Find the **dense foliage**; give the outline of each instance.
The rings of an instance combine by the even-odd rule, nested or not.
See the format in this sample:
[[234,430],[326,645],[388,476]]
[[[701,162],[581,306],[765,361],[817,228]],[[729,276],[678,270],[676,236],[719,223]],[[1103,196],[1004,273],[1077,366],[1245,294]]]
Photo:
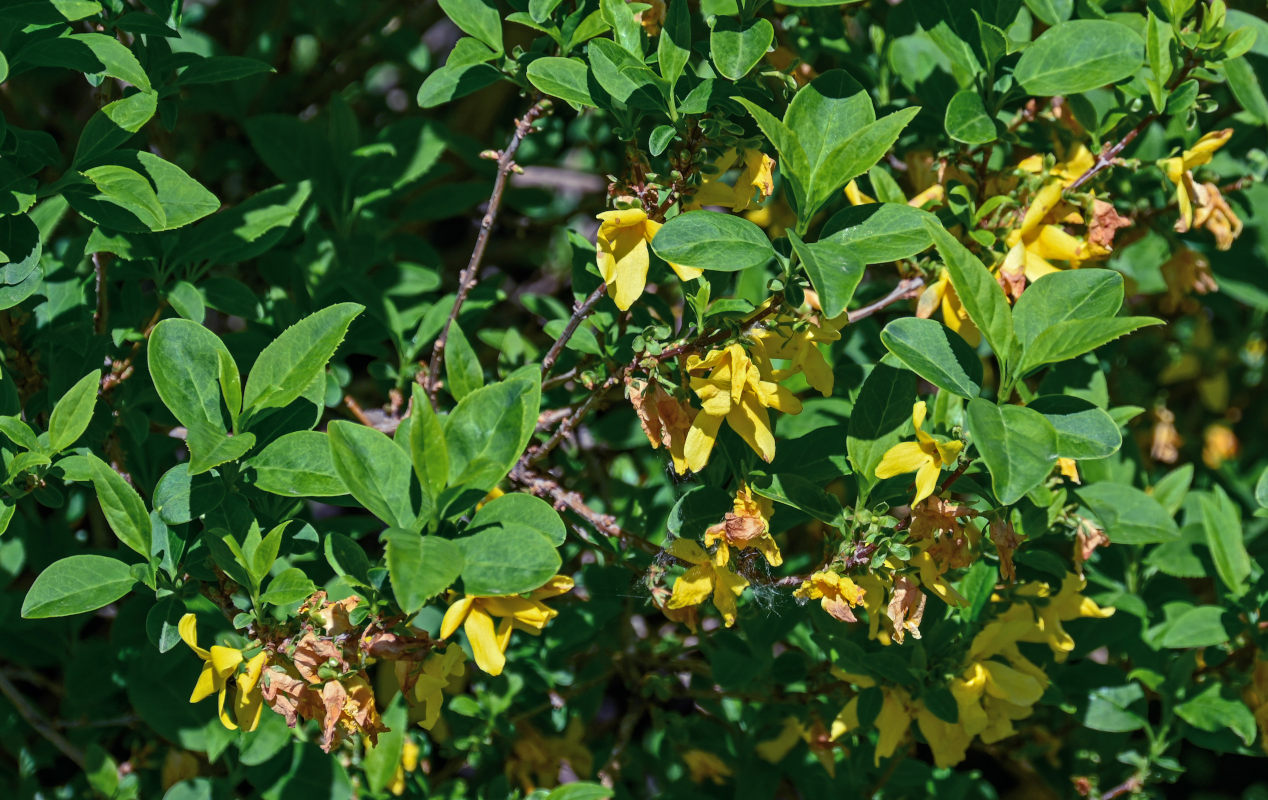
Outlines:
[[0,4],[0,559],[0,787],[11,798],[447,797],[993,797],[1266,796],[1268,669],[1264,625],[1268,417],[1263,405],[1268,303],[1268,26],[1259,3],[1200,0],[441,0],[437,3],[130,0],[9,0]]

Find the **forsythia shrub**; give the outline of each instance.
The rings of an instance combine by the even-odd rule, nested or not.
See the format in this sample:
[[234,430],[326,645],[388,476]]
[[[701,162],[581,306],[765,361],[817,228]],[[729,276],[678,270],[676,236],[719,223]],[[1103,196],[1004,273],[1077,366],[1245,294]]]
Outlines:
[[0,784],[10,798],[635,798],[1268,796],[1268,635],[1264,630],[1268,428],[1263,392],[1268,310],[1268,20],[1252,0],[441,0],[437,3],[130,0],[0,1],[0,683]]

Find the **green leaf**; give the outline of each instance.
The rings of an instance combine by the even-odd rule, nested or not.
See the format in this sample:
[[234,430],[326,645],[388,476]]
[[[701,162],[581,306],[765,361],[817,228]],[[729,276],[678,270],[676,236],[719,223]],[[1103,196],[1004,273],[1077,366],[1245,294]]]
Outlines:
[[831,239],[807,245],[791,228],[787,233],[812,285],[819,297],[820,307],[825,317],[830,319],[840,316],[846,309],[863,275],[864,265],[855,259],[853,248]]
[[103,165],[83,171],[83,175],[95,186],[99,193],[93,200],[120,208],[129,213],[148,230],[155,231],[166,229],[166,216],[153,187],[144,176],[130,168],[116,165]]
[[956,333],[937,321],[912,317],[904,317],[892,321],[881,331],[881,341],[891,353],[918,375],[941,389],[966,398],[975,398],[980,394],[983,371],[981,360],[973,348]]
[[749,73],[764,56],[774,40],[774,28],[768,20],[760,17],[745,25],[730,17],[717,17],[710,35],[710,49],[712,59],[718,71],[722,76],[734,81],[739,80]]
[[95,370],[82,378],[57,402],[49,418],[49,446],[53,452],[60,452],[75,443],[84,433],[91,421],[97,398],[101,377],[101,370]]
[[887,450],[900,441],[912,418],[912,408],[916,400],[916,376],[906,369],[900,368],[887,357],[875,366],[862,385],[849,420],[847,443],[848,456],[860,485],[860,492],[864,497],[876,483],[875,470]]
[[1232,693],[1219,683],[1211,683],[1199,694],[1176,706],[1175,713],[1182,719],[1197,729],[1209,732],[1215,732],[1227,729],[1232,730],[1248,748],[1252,745],[1256,737],[1257,728],[1255,716],[1245,704],[1235,696],[1227,697],[1222,695]]
[[807,210],[810,214],[817,210],[852,179],[863,174],[881,159],[893,146],[904,129],[919,111],[920,107],[909,107],[881,118],[862,127],[836,146],[810,169],[807,190]]
[[1254,493],[1257,504],[1262,508],[1268,508],[1268,468],[1265,468],[1256,484]]
[[583,782],[578,781],[560,786],[554,789],[546,796],[545,800],[605,800],[614,796],[614,790],[595,783]]
[[966,407],[966,423],[974,443],[991,474],[993,491],[1002,505],[1012,505],[1045,480],[1050,473],[1057,456],[1057,434],[1050,422],[1041,414],[1029,408],[1011,405],[1000,406],[988,400],[973,398]]
[[66,616],[96,610],[117,600],[129,592],[135,583],[130,565],[116,559],[97,555],[75,555],[55,561],[37,577],[27,592],[22,605],[21,616],[27,619],[34,619]]
[[531,19],[538,23],[544,23],[560,4],[563,0],[530,0],[528,7]]
[[1136,488],[1116,483],[1099,482],[1076,489],[1076,494],[1098,520],[1114,544],[1133,545],[1172,541],[1180,538],[1180,532],[1175,522],[1162,506],[1153,498]]
[[1057,435],[1057,455],[1064,458],[1081,459],[1094,459],[1103,458],[1117,452],[1122,443],[1122,437],[1118,426],[1106,411],[1081,398],[1065,395],[1049,395],[1034,399],[1028,407],[1042,414],[1055,428]]
[[179,635],[179,621],[185,612],[185,605],[177,596],[168,596],[156,602],[146,616],[146,633],[151,643],[162,653],[168,652],[182,641]]
[[220,465],[238,460],[253,448],[255,443],[255,435],[251,433],[241,433],[232,436],[219,429],[198,425],[189,428],[186,436],[191,456],[189,464],[190,475],[200,474]]
[[410,497],[412,468],[409,457],[388,436],[372,428],[346,421],[335,421],[328,426],[328,438],[335,469],[350,494],[369,511],[390,526],[413,529],[416,517]]
[[406,427],[408,431],[410,456],[414,471],[424,492],[434,501],[446,487],[449,473],[449,458],[443,427],[421,386],[416,383],[412,387],[412,410]]
[[1240,510],[1228,496],[1222,487],[1216,484],[1210,493],[1200,495],[1200,505],[1202,512],[1202,523],[1217,575],[1234,597],[1240,597],[1249,589],[1247,582],[1252,566],[1245,546]]
[[662,226],[652,241],[652,249],[665,261],[688,267],[720,271],[738,271],[766,264],[774,255],[774,250],[764,231],[754,223],[741,217],[714,211],[698,210],[678,215]]
[[420,86],[416,100],[418,105],[425,109],[435,107],[471,94],[500,81],[504,75],[495,68],[484,62],[459,66],[444,66],[430,73]]
[[190,475],[188,464],[179,464],[166,471],[156,484],[152,498],[154,510],[163,522],[169,525],[181,525],[203,516],[216,508],[224,497],[224,486],[219,476],[207,473],[200,475]]
[[811,174],[811,166],[806,152],[797,135],[784,123],[760,106],[742,97],[731,98],[744,107],[754,119],[762,132],[775,147],[780,157],[779,172],[787,181],[792,194],[792,204],[800,217],[808,219],[811,215],[806,210],[807,196],[806,188]]
[[840,501],[836,496],[829,493],[820,486],[796,474],[786,473],[754,481],[752,485],[754,491],[762,496],[796,509],[826,524],[834,526],[840,525],[842,510]]
[[348,490],[335,466],[327,434],[316,431],[297,431],[282,436],[271,442],[255,455],[243,462],[242,467],[255,470],[254,486],[263,491],[287,497],[329,497],[349,494]]
[[353,319],[365,309],[358,303],[340,303],[311,314],[285,330],[261,352],[250,372],[245,389],[244,408],[248,414],[269,408],[281,408],[296,400],[324,369],[342,341]]
[[503,51],[503,40],[501,22],[502,15],[494,3],[483,0],[440,0],[440,7],[453,23],[464,32],[480,40],[498,52]]
[[677,5],[667,4],[661,33],[658,42],[658,67],[662,76],[672,90],[683,73],[691,55],[692,38],[690,10],[687,3]]
[[386,560],[396,601],[405,615],[412,615],[420,610],[426,601],[447,589],[459,576],[463,568],[463,551],[452,541],[435,536],[423,536],[419,532],[389,527],[383,534],[386,544]]
[[599,7],[604,19],[612,30],[614,39],[622,48],[636,57],[641,59],[643,55],[642,48],[643,31],[631,8],[624,0],[600,0]]
[[1129,27],[1107,20],[1073,20],[1058,24],[1047,30],[1025,49],[1014,70],[1014,76],[1028,93],[1037,96],[1047,96],[1073,94],[1108,85],[1132,77],[1144,65],[1145,45],[1140,36]]
[[108,525],[122,543],[147,559],[150,555],[151,524],[148,511],[136,490],[118,473],[96,455],[88,454],[86,458],[92,483]]
[[266,590],[261,594],[259,599],[263,602],[279,606],[284,606],[299,602],[310,596],[317,588],[301,568],[295,567],[290,567],[277,575],[270,581]]
[[1182,613],[1169,624],[1161,640],[1162,646],[1173,649],[1183,649],[1214,646],[1227,643],[1230,638],[1222,621],[1225,611],[1220,606],[1196,606]]
[[446,378],[446,387],[455,400],[459,400],[484,385],[483,371],[475,351],[456,320],[450,325],[446,345],[444,362]]
[[538,497],[523,493],[509,493],[496,498],[482,506],[468,523],[467,530],[474,533],[487,526],[517,525],[533,529],[545,537],[557,548],[565,542],[566,530],[563,520],[551,505]]
[[[248,560],[249,572],[255,581],[261,581],[270,571],[278,556],[280,550],[282,539],[289,522],[282,522],[273,528],[253,549]],[[252,533],[258,534],[258,528],[252,527]]]
[[282,184],[260,192],[231,208],[223,210],[201,223],[182,232],[180,249],[172,256],[180,263],[234,264],[253,258],[268,250],[279,241],[298,216],[311,194],[312,184],[307,181],[291,184]]
[[187,320],[169,319],[157,323],[148,340],[148,366],[154,386],[164,404],[188,430],[200,426],[224,430],[219,382],[221,374],[221,357],[232,359],[222,341],[214,334],[201,325]]
[[833,146],[876,120],[871,98],[861,85],[845,70],[834,69],[823,73],[799,90],[789,104],[784,121],[804,150],[808,167],[805,178],[828,156]]
[[137,150],[135,157],[154,184],[156,196],[164,212],[164,225],[151,230],[171,230],[185,226],[217,211],[220,206],[219,200],[208,190],[179,167],[149,152]]
[[0,416],[0,430],[11,442],[28,451],[35,451],[43,449],[37,436],[28,425],[16,416]]
[[590,42],[587,50],[592,74],[604,91],[619,103],[659,110],[663,108],[664,81],[638,58],[613,41],[606,39],[596,39]]
[[127,46],[112,36],[101,33],[80,33],[69,35],[67,46],[79,45],[87,48],[98,63],[99,69],[89,68],[83,71],[92,72],[102,71],[107,75],[129,83],[144,91],[152,91],[152,84],[137,58]]
[[505,381],[489,385],[475,391],[463,398],[445,420],[444,432],[449,464],[448,485],[487,492],[506,476],[527,445],[535,429],[540,403],[540,371],[534,364],[528,372],[518,371]]
[[953,139],[966,144],[975,145],[985,144],[993,141],[997,138],[996,123],[987,110],[980,95],[974,89],[962,89],[952,97],[945,112],[944,125],[948,135]]
[[384,796],[384,790],[402,770],[402,755],[406,732],[409,727],[409,712],[405,698],[397,694],[384,711],[382,717],[386,730],[379,733],[377,743],[366,742],[365,754],[362,764],[370,790],[374,796]]
[[344,534],[333,532],[326,536],[324,550],[328,563],[337,574],[351,577],[362,583],[368,584],[371,565],[365,551],[353,540]]
[[1088,704],[1083,719],[1083,724],[1093,730],[1108,732],[1129,732],[1145,727],[1146,723],[1143,717],[1131,708],[1144,699],[1144,692],[1136,682],[1122,686],[1098,688],[1089,694]]
[[168,301],[179,315],[201,325],[205,320],[206,308],[200,292],[193,284],[183,280],[175,283],[164,293]]
[[595,107],[596,103],[591,96],[588,85],[589,72],[584,62],[576,58],[546,57],[537,59],[530,63],[526,71],[526,76],[530,83],[544,94],[559,98],[576,105],[582,106]]
[[1047,25],[1051,26],[1068,20],[1073,12],[1074,0],[1025,0],[1025,4],[1034,15]]
[[1058,323],[1046,329],[1024,348],[1018,375],[1024,376],[1042,365],[1064,361],[1074,358],[1143,327],[1164,324],[1162,320],[1151,317],[1114,317],[1083,320],[1070,320]]
[[981,331],[999,360],[1007,359],[1012,350],[1014,339],[1012,311],[1002,289],[985,265],[934,219],[925,218],[926,227],[945,265],[951,280],[964,308]]
[[15,286],[37,273],[43,251],[40,230],[27,214],[0,217],[0,278],[0,282],[7,286]]
[[461,574],[464,592],[469,595],[503,596],[528,592],[543,585],[556,574],[561,565],[561,558],[549,539],[539,532],[526,526],[511,523],[482,531],[454,541],[463,552],[464,565]]
[[74,159],[74,164],[83,164],[124,144],[152,118],[157,110],[157,94],[153,92],[137,92],[125,98],[109,103],[92,116],[85,126],[77,144]]
[[1118,271],[1108,269],[1085,268],[1074,270],[1062,270],[1045,275],[1029,285],[1017,300],[1013,310],[1013,325],[1018,339],[1023,346],[1029,346],[1046,330],[1062,322],[1094,320],[1113,317],[1118,313],[1124,298],[1123,277]]
[[210,56],[199,59],[184,70],[177,79],[177,84],[184,86],[232,82],[241,80],[259,74],[277,72],[274,68],[262,61],[252,58],[237,56]]

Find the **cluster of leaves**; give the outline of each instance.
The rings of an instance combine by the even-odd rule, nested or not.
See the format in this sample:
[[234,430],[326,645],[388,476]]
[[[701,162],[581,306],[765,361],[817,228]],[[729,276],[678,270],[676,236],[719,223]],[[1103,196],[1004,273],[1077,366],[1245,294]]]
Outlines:
[[1264,128],[1268,126],[1268,21],[1215,0],[882,0],[769,4],[756,0],[452,0],[408,10],[388,1],[298,8],[286,3],[20,0],[0,6],[0,597],[3,784],[12,797],[496,797],[926,795],[990,798],[1007,791],[1118,798],[1175,782],[1248,797],[1268,786],[1213,781],[1268,748],[1268,663],[1261,623],[1268,417],[1255,396],[1264,379],[1268,301]]

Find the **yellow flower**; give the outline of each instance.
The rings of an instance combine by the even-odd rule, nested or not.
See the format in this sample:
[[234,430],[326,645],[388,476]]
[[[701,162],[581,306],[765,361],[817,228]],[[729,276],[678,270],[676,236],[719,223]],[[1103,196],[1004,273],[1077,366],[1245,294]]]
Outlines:
[[790,716],[784,719],[783,727],[777,736],[772,739],[761,741],[755,747],[755,751],[760,758],[772,764],[777,763],[784,759],[787,755],[803,737],[805,729],[796,717]]
[[912,502],[914,506],[933,494],[942,468],[955,463],[963,446],[960,441],[944,442],[938,441],[923,431],[922,426],[927,414],[925,401],[917,401],[913,407],[913,420],[917,441],[900,443],[890,448],[884,455],[875,472],[877,478],[883,479],[910,472],[916,472],[916,494]]
[[883,688],[883,702],[875,723],[878,733],[878,737],[874,757],[874,765],[879,767],[881,759],[890,757],[907,734],[914,711],[909,693],[904,689],[888,686]]
[[[684,208],[695,209],[704,206],[726,206],[738,213],[754,208],[773,193],[774,185],[772,171],[775,165],[775,160],[758,150],[746,150],[741,158],[735,149],[729,149],[712,165],[717,171],[706,178]],[[733,186],[721,181],[722,175],[741,162],[743,166]]]
[[682,758],[690,772],[690,779],[695,783],[701,783],[708,780],[717,785],[724,785],[733,773],[723,760],[711,752],[698,749],[692,749],[682,753]]
[[769,520],[773,512],[773,504],[769,499],[754,495],[747,484],[742,484],[733,501],[733,510],[726,513],[724,520],[706,530],[704,540],[706,548],[720,542],[721,547],[734,547],[740,550],[754,548],[761,552],[772,567],[782,565],[782,557],[775,541],[770,533]]
[[862,604],[867,593],[848,577],[832,572],[822,571],[813,573],[794,593],[795,598],[811,600],[820,599],[823,610],[833,617],[844,622],[853,622],[858,621],[850,608]]
[[185,780],[196,778],[199,773],[199,761],[194,754],[183,750],[169,749],[164,759],[161,769],[161,785],[165,792],[175,784]]
[[1034,195],[1020,226],[1005,237],[1009,250],[1000,268],[1006,276],[1017,277],[1023,274],[1027,280],[1033,281],[1058,269],[1050,261],[1064,261],[1077,268],[1086,260],[1103,258],[1111,254],[1109,249],[1070,234],[1057,222],[1065,221],[1082,222],[1082,216],[1063,203],[1064,182],[1059,179],[1050,181]]
[[1167,177],[1177,187],[1177,201],[1180,211],[1180,218],[1175,225],[1177,232],[1185,232],[1191,229],[1194,223],[1194,199],[1200,193],[1191,171],[1210,162],[1214,153],[1230,139],[1233,133],[1232,127],[1204,134],[1193,147],[1183,151],[1180,156],[1160,160],[1158,164],[1164,171]]
[[[260,676],[267,660],[267,653],[263,651],[248,660],[244,659],[242,650],[216,645],[206,650],[197,645],[196,616],[188,612],[179,621],[178,630],[182,640],[205,662],[190,698],[190,703],[197,703],[214,693],[218,693],[218,712],[222,724],[232,731],[240,727],[252,732],[258,725],[263,701],[259,685]],[[233,703],[233,720],[225,711],[225,701],[230,679],[235,683],[236,691]],[[240,666],[245,668],[239,673]]]
[[583,779],[589,778],[593,771],[593,756],[584,744],[587,731],[579,718],[572,717],[562,736],[544,737],[528,724],[521,724],[519,734],[512,748],[512,756],[506,765],[507,775],[517,780],[524,792],[530,792],[537,788],[551,788],[558,785],[561,772],[566,768],[578,778]]
[[[648,245],[661,227],[661,223],[649,219],[642,209],[605,211],[597,216],[601,221],[597,236],[597,266],[607,286],[607,291],[621,311],[627,310],[638,298],[645,288],[650,261]],[[701,277],[702,270],[669,263],[680,279],[686,281]]]
[[420,748],[418,744],[411,739],[406,738],[402,746],[401,758],[394,775],[387,788],[392,795],[397,796],[403,795],[407,787],[406,780],[406,774],[412,772],[418,768]]
[[[505,665],[505,653],[508,647],[512,630],[518,629],[538,636],[550,620],[559,613],[548,607],[542,600],[571,591],[574,584],[571,578],[558,574],[544,585],[530,593],[527,598],[519,596],[465,596],[450,606],[443,617],[440,638],[449,638],[461,624],[469,639],[477,666],[490,675],[500,675]],[[493,617],[498,617],[502,620],[495,629]]]
[[980,332],[975,323],[970,319],[950,281],[949,273],[943,269],[938,280],[926,287],[918,299],[916,313],[917,317],[926,319],[932,316],[933,312],[940,308],[943,321],[946,326],[957,333],[971,345],[976,347],[981,338]]
[[702,409],[696,416],[687,435],[684,451],[688,467],[694,471],[702,471],[709,459],[721,424],[724,419],[764,461],[772,461],[776,450],[767,407],[793,414],[801,412],[801,403],[790,391],[765,377],[742,347],[737,342],[723,349],[711,351],[706,357],[690,356],[686,365],[689,372],[709,370],[707,377],[691,377],[691,387],[702,402]]
[[[1068,187],[1095,165],[1095,158],[1086,145],[1080,142],[1075,144],[1073,148],[1067,153],[1064,161],[1059,161],[1049,170],[1047,174],[1060,178],[1062,187]],[[1017,169],[1035,174],[1041,174],[1045,156],[1041,154],[1034,154],[1018,163]],[[1058,144],[1058,153],[1060,149]]]
[[917,568],[919,581],[922,586],[933,593],[949,605],[956,606],[963,606],[968,605],[967,600],[960,595],[943,576],[944,568],[930,554],[927,550],[921,550],[909,559],[908,564]]
[[634,14],[636,20],[641,24],[648,36],[655,36],[660,34],[666,12],[666,5],[665,0],[634,0],[634,1],[647,4],[651,6]]
[[[921,208],[929,202],[941,202],[945,197],[945,187],[937,182],[928,186],[906,201],[908,205],[915,208]],[[862,205],[878,203],[877,200],[861,190],[855,178],[847,184],[844,191],[851,205]]]
[[736,599],[749,584],[747,579],[732,572],[728,565],[729,549],[720,546],[712,558],[697,543],[684,539],[675,539],[669,547],[669,552],[675,557],[692,565],[674,584],[671,597],[665,606],[669,609],[677,609],[701,604],[712,595],[713,602],[723,616],[725,625],[729,627],[734,624],[737,613]]
[[442,652],[432,652],[425,661],[414,688],[415,701],[424,704],[424,717],[419,723],[424,729],[431,730],[438,720],[443,703],[443,690],[455,691],[455,685],[465,674],[465,653],[455,644],[451,644]]
[[[780,382],[802,371],[811,386],[825,397],[830,396],[834,385],[834,376],[831,368],[818,348],[817,344],[833,342],[840,339],[840,332],[827,325],[806,324],[794,327],[791,320],[782,320],[756,331],[752,335],[754,357],[768,366],[770,380]],[[775,359],[790,361],[790,365],[783,369],[774,369],[770,362]]]

